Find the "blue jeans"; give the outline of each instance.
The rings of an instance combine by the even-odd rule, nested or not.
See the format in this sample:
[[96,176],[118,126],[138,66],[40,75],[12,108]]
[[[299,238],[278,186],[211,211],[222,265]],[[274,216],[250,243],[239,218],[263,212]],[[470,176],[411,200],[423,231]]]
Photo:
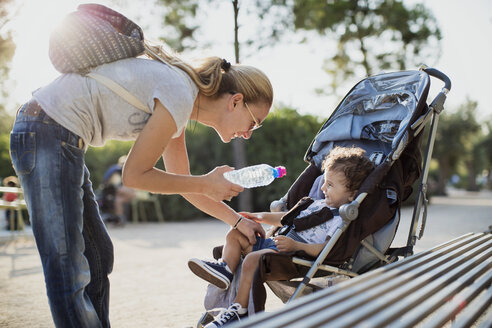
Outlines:
[[80,138],[55,122],[34,101],[22,107],[16,118],[10,141],[11,158],[25,195],[33,231],[43,268],[48,296],[53,319],[57,327],[109,327],[109,281],[108,276],[113,266],[113,246],[105,226],[101,219],[87,168],[84,159],[84,148]]
[[271,238],[264,238],[257,236],[256,237],[256,242],[253,246],[251,252],[260,251],[258,250],[267,249],[271,249],[277,251],[278,251],[278,249],[275,244],[274,240]]

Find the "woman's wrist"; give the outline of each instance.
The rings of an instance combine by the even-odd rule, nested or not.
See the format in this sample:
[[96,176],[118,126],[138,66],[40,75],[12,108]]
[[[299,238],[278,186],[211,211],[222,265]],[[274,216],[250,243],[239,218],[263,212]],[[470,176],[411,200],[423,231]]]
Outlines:
[[243,216],[241,214],[235,223],[232,227],[232,229],[236,230],[237,229],[240,222],[244,219],[246,218]]

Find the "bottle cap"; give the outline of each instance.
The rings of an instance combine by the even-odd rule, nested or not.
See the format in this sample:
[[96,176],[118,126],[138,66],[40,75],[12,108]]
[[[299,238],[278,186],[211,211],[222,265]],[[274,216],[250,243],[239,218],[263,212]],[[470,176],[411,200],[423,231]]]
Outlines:
[[278,166],[276,167],[275,168],[275,178],[280,178],[286,175],[286,168],[283,166]]

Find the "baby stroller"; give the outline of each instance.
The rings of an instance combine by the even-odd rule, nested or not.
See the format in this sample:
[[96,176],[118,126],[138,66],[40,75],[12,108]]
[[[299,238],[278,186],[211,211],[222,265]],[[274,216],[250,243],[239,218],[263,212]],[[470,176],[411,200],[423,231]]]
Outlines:
[[[336,146],[357,146],[366,150],[366,154],[376,165],[375,170],[365,179],[354,201],[341,207],[340,214],[343,220],[343,226],[337,230],[317,258],[311,258],[303,252],[283,253],[269,253],[262,256],[253,282],[252,295],[255,312],[263,311],[266,298],[265,282],[282,301],[286,302],[306,293],[324,288],[311,279],[321,276],[338,277],[342,276],[353,277],[411,254],[417,239],[421,238],[425,227],[427,196],[427,176],[440,113],[451,86],[449,78],[436,69],[424,67],[417,71],[407,71],[381,74],[366,78],[354,86],[323,125],[308,148],[304,158],[308,166],[291,187],[285,196],[271,204],[271,211],[289,210],[304,196],[319,199],[324,198],[320,188],[323,176],[320,168],[325,155]],[[404,247],[390,248],[399,224],[401,203],[412,194],[413,187],[419,176],[418,190],[407,243]],[[430,76],[438,78],[446,84],[429,106],[426,102],[430,86]],[[423,165],[420,147],[424,128],[430,120],[430,129],[425,158]],[[214,258],[220,258],[220,248],[214,248]],[[422,226],[417,236],[417,231],[419,220]],[[205,316],[201,320],[205,321],[211,316]],[[300,281],[292,280],[300,277]]]

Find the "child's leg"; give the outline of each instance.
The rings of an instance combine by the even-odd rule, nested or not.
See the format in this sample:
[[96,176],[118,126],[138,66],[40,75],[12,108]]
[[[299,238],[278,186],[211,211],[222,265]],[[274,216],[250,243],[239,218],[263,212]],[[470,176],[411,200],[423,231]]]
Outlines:
[[218,287],[218,288],[225,289],[229,288],[230,284],[233,279],[233,275],[239,263],[242,254],[250,251],[252,247],[246,237],[244,237],[238,230],[231,230],[226,237],[226,243],[223,250],[222,261],[214,261],[202,260],[194,258],[188,261],[188,265],[191,271],[201,278]]
[[226,242],[223,249],[222,256],[223,261],[227,264],[231,271],[234,273],[240,261],[241,254],[245,254],[251,251],[252,246],[249,244],[249,240],[241,233],[237,230],[231,229],[226,236]]
[[259,265],[259,260],[262,255],[268,253],[272,252],[276,252],[275,250],[269,248],[255,251],[248,254],[243,261],[242,266],[241,273],[238,290],[234,303],[238,303],[244,308],[248,308],[249,295],[254,275]]

